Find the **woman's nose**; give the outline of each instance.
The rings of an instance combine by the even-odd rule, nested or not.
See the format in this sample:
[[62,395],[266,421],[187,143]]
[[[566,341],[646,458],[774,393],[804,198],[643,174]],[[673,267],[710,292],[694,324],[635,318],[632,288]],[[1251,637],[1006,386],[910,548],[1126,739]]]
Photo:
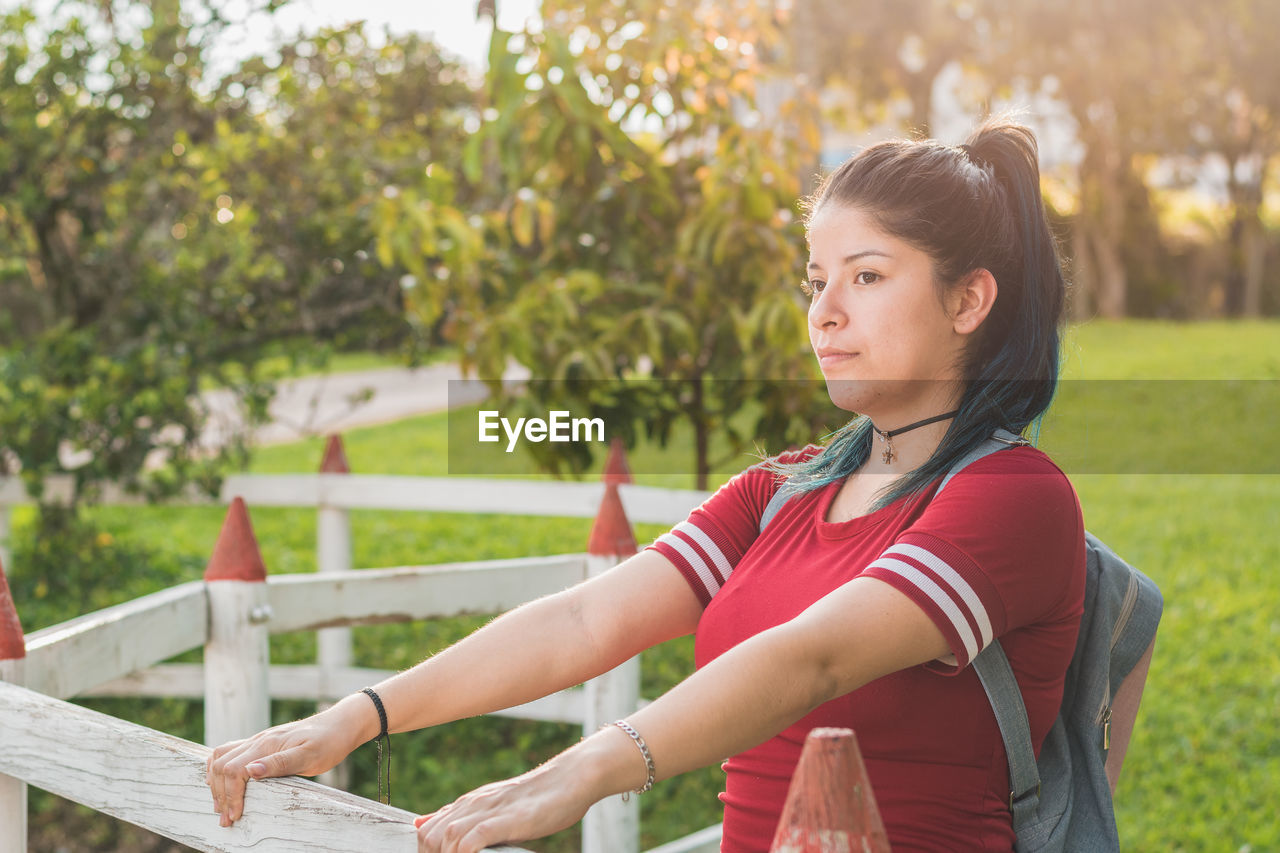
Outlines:
[[830,328],[838,325],[843,320],[844,314],[843,309],[838,300],[832,293],[833,287],[829,284],[819,292],[814,294],[808,312],[808,317],[810,325],[817,329]]

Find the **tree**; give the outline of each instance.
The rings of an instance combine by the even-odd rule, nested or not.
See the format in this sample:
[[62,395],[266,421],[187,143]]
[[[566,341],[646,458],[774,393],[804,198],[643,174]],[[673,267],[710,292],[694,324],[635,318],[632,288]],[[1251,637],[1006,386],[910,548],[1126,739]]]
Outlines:
[[[770,13],[753,3],[694,7],[672,2],[627,3],[597,0],[580,4],[545,2],[541,32],[493,33],[483,125],[471,140],[461,163],[436,163],[424,182],[402,189],[384,208],[383,255],[413,269],[420,284],[410,292],[412,304],[427,324],[444,315],[465,362],[495,386],[508,357],[526,365],[537,380],[520,404],[545,412],[548,403],[574,401],[574,413],[604,412],[626,433],[642,432],[665,443],[674,424],[687,421],[694,429],[696,479],[703,488],[714,462],[743,452],[757,435],[776,445],[812,436],[816,384],[799,391],[795,381],[815,378],[793,282],[803,277],[803,235],[795,209],[806,136],[785,134],[754,115],[753,89],[762,68],[759,57],[779,35]],[[540,445],[546,464],[578,470],[589,460],[589,448],[578,447],[565,458]],[[755,404],[760,412],[746,431],[733,418]],[[462,193],[470,193],[471,205],[457,206]]]
[[1132,229],[1126,213],[1134,208],[1130,198],[1147,190],[1135,162],[1151,132],[1151,123],[1173,90],[1160,90],[1180,79],[1176,56],[1163,49],[1172,25],[1165,6],[1142,0],[1121,4],[1094,2],[1064,4],[1037,0],[983,0],[979,13],[990,25],[984,60],[994,84],[1007,89],[1021,79],[1033,91],[1046,91],[1069,107],[1083,153],[1077,170],[1078,208],[1072,222],[1071,251],[1075,289],[1071,310],[1076,320],[1087,318],[1094,309],[1103,317],[1123,317],[1128,310],[1128,277],[1125,237]]
[[1280,149],[1280,92],[1274,82],[1280,78],[1280,56],[1274,48],[1272,36],[1280,25],[1280,7],[1265,0],[1234,0],[1208,8],[1196,3],[1178,4],[1183,49],[1179,51],[1189,66],[1181,92],[1183,109],[1177,117],[1186,125],[1187,149],[1203,158],[1214,154],[1225,160],[1227,197],[1231,209],[1226,300],[1228,314],[1257,317],[1261,313],[1267,243],[1261,214],[1264,190],[1271,165]]
[[907,125],[911,131],[927,137],[931,131],[934,85],[941,71],[952,62],[969,63],[975,55],[982,35],[974,4],[952,0],[913,0],[859,4],[855,9],[841,0],[797,0],[792,18],[792,63],[812,83],[822,86],[834,84],[848,88],[863,118],[882,118],[893,100],[904,97],[910,108]]
[[223,466],[245,459],[244,433],[219,448],[201,447],[201,382],[208,379],[233,389],[253,422],[263,416],[273,388],[262,358],[283,351],[298,360],[311,358],[329,342],[413,343],[403,308],[401,269],[388,269],[374,259],[374,210],[385,185],[420,172],[422,161],[461,144],[463,115],[473,97],[462,73],[426,42],[410,38],[374,48],[358,27],[318,35],[282,50],[279,59],[252,59],[223,80],[210,79],[204,56],[227,24],[206,6],[159,0],[148,4],[62,4],[60,18],[37,27],[33,11],[6,12],[0,32],[0,111],[6,123],[0,149],[0,468],[20,471],[34,487],[49,473],[72,472],[81,488],[103,479],[137,484],[152,451],[167,454],[167,466],[147,482],[158,493],[194,480],[210,486]]

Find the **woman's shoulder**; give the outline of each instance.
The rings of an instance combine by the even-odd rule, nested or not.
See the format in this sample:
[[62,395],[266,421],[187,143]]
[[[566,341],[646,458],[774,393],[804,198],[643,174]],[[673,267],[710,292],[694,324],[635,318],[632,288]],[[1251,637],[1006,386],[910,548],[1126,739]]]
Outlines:
[[1056,483],[1060,486],[1071,487],[1069,478],[1052,458],[1041,449],[1030,446],[1017,446],[991,453],[971,463],[957,473],[953,479],[987,476],[1027,476],[1036,477],[1047,483]]
[[935,492],[921,519],[923,528],[933,524],[946,531],[947,539],[980,537],[1006,543],[1021,539],[1033,551],[1037,539],[1045,545],[1052,541],[1065,549],[1078,538],[1083,542],[1083,514],[1078,496],[1069,478],[1049,455],[1035,447],[1023,446],[995,452],[975,461],[960,471],[940,491]]

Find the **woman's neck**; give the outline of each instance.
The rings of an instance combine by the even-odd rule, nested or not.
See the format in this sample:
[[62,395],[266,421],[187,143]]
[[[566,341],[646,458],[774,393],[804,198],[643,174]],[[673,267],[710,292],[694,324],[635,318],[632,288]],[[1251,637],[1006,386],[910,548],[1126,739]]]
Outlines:
[[[859,470],[863,473],[898,476],[909,473],[928,461],[954,422],[954,416],[913,427],[915,423],[953,412],[959,408],[958,399],[953,401],[932,401],[891,411],[868,413],[874,427],[870,455]],[[898,434],[905,426],[911,428]],[[896,433],[886,438],[885,433]]]

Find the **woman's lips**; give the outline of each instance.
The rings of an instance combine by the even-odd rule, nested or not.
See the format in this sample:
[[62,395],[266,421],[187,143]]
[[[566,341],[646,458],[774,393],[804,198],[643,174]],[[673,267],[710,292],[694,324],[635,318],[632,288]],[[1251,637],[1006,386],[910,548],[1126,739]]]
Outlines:
[[832,351],[820,353],[817,357],[822,368],[832,367],[853,359],[859,354]]

